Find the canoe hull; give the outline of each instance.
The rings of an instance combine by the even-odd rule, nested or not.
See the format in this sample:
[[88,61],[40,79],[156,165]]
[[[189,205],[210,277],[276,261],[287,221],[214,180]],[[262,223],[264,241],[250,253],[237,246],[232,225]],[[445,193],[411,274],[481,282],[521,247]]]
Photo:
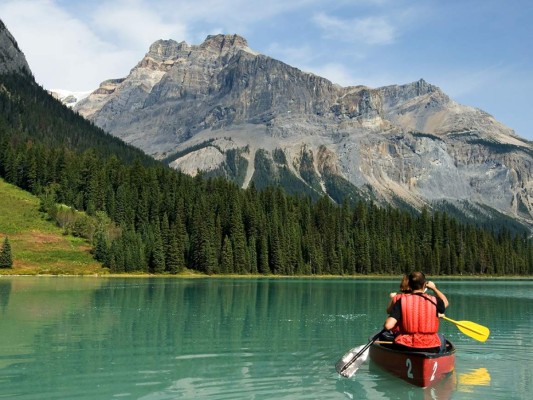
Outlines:
[[439,381],[454,371],[455,361],[455,347],[448,341],[447,352],[440,354],[432,353],[403,351],[397,350],[389,346],[378,344],[373,344],[370,348],[369,356],[372,361],[383,369],[411,384],[422,387],[428,387]]

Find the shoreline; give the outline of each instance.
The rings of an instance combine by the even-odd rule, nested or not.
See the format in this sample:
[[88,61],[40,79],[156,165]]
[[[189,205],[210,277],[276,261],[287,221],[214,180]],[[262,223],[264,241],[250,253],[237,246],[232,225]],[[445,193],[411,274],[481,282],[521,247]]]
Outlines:
[[[22,271],[14,271],[6,274],[5,271],[0,271],[0,278],[9,277],[78,277],[101,278],[133,278],[184,279],[294,279],[313,280],[317,279],[342,280],[360,280],[401,279],[402,275],[395,274],[347,275],[274,275],[252,274],[241,275],[233,274],[217,274],[209,275],[193,272],[187,272],[174,275],[168,274],[132,273],[127,273],[119,274],[106,272],[102,273],[71,274],[67,273],[39,273],[38,271],[27,273],[19,273]],[[432,275],[428,274],[427,276],[439,281],[448,280],[509,280],[513,281],[528,280],[533,280],[533,276],[520,276],[514,275],[510,276],[466,275]]]

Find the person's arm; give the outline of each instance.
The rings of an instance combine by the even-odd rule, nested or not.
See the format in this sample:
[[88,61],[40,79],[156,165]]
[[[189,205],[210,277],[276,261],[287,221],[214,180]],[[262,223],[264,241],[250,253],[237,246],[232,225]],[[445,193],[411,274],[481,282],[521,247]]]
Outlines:
[[389,330],[393,329],[396,325],[397,324],[397,320],[394,318],[389,316],[386,320],[384,324],[384,328],[387,330]]
[[444,307],[447,308],[449,304],[449,303],[445,295],[437,289],[436,285],[431,281],[429,281],[426,283],[426,287],[432,290],[436,296],[442,300],[444,304]]
[[401,318],[401,299],[400,297],[392,306],[392,308],[388,318],[386,320],[384,324],[384,328],[388,330],[389,330],[393,329]]
[[387,314],[390,314],[392,310],[392,308],[395,303],[394,299],[396,295],[396,292],[391,292],[389,296],[390,296],[390,300],[389,305],[388,305],[386,310]]

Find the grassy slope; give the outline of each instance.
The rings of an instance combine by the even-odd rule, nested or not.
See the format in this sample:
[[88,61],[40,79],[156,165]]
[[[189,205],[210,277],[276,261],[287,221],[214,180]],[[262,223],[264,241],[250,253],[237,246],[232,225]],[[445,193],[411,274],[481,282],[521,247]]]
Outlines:
[[11,185],[0,179],[0,239],[2,243],[7,234],[11,245],[13,264],[13,269],[0,269],[0,274],[100,274],[106,272],[97,261],[93,259],[89,251],[90,247],[86,240],[62,234],[62,230],[52,222],[45,219],[43,214],[38,211],[39,205],[39,199],[34,196]]

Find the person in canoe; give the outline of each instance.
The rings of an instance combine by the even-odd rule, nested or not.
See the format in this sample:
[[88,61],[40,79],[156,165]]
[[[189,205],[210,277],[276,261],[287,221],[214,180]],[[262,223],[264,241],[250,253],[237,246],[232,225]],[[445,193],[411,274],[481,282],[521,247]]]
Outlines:
[[[411,290],[409,286],[409,276],[404,274],[400,283],[400,292],[392,292],[389,294],[390,300],[386,310],[387,314],[390,314],[394,305],[404,294],[411,293]],[[397,323],[391,330],[383,332],[380,338],[385,341],[393,341],[395,336],[399,331],[399,326]]]
[[[439,314],[443,314],[449,303],[445,295],[437,289],[436,285],[430,281],[426,281],[425,276],[422,272],[412,272],[408,277],[409,287],[412,293],[405,293],[394,303],[384,324],[385,330],[392,330],[397,324],[399,328],[394,338],[394,344],[399,347],[403,347],[412,351],[440,352],[445,351],[446,341],[443,335],[438,333],[439,323]],[[434,296],[425,293],[427,288],[433,291]]]
[[389,294],[390,300],[389,304],[387,307],[387,315],[388,313],[389,315],[392,310],[393,306],[397,301],[399,299],[405,294],[407,293],[411,293],[411,290],[409,286],[409,276],[404,274],[400,283],[400,291],[398,292],[392,292]]

